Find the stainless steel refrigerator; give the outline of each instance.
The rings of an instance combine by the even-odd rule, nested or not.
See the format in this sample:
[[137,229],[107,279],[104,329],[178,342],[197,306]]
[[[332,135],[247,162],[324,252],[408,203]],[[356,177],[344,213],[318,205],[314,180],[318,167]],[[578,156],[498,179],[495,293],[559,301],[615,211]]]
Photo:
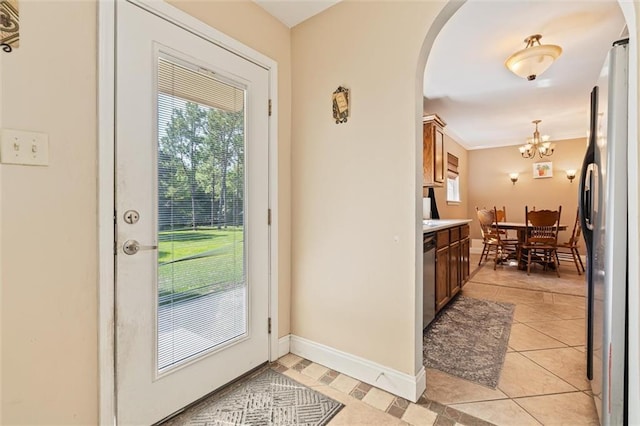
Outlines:
[[627,315],[627,267],[628,263],[627,236],[627,217],[628,73],[628,38],[614,43],[609,53],[596,86],[592,90],[588,147],[582,167],[579,204],[581,221],[587,250],[587,375],[591,383],[594,399],[602,425],[618,425],[627,423]]

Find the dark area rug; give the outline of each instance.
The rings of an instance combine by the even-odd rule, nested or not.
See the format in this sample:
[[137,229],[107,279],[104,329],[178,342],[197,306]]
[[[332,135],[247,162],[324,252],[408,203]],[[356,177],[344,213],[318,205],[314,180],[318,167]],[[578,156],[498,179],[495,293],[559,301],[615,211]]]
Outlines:
[[502,303],[461,296],[459,296],[440,312],[432,323],[425,329],[423,339],[423,364],[427,367],[434,368],[452,375],[496,389],[506,354],[515,305],[508,303]]
[[344,405],[269,368],[262,371],[243,380],[216,394],[176,417],[164,423],[163,426],[190,425],[235,425],[239,426],[292,425],[319,426],[325,425],[342,409]]

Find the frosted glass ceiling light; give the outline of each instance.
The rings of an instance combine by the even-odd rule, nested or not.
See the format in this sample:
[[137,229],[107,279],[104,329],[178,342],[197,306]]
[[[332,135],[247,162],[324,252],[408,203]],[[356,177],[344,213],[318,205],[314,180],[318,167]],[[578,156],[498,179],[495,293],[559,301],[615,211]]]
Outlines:
[[562,52],[562,48],[556,45],[544,45],[540,44],[541,34],[536,34],[528,37],[524,40],[526,44],[525,48],[514,53],[505,61],[505,66],[515,74],[530,81],[535,80],[537,76],[547,70],[554,60],[558,58]]

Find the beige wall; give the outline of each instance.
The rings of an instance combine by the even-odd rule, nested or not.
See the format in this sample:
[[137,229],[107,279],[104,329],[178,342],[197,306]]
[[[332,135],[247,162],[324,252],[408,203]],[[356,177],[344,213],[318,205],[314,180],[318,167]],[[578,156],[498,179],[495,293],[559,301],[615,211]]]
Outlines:
[[[416,72],[421,47],[428,29],[443,3],[429,2],[343,2],[294,28],[292,34],[293,81],[292,184],[292,333],[296,335],[413,375],[421,361],[415,356],[415,308],[417,214],[416,205],[421,189],[417,182],[416,146],[419,115],[416,96]],[[332,118],[331,94],[340,84],[351,90],[351,115],[347,123],[337,125]]]
[[97,160],[96,49],[97,37],[96,4],[92,2],[38,2],[20,1],[20,46],[9,54],[2,53],[2,125],[7,128],[44,132],[49,135],[50,163],[48,167],[0,166],[1,219],[0,226],[2,293],[2,378],[2,424],[96,424],[98,410],[97,325]]
[[[568,225],[568,230],[560,233],[560,241],[568,240],[575,219],[578,202],[578,193],[580,170],[586,149],[586,138],[556,141],[555,153],[550,157],[543,159],[525,159],[521,157],[517,146],[513,146],[469,151],[469,175],[474,177],[469,182],[469,217],[474,219],[471,225],[471,238],[481,239],[475,208],[481,208],[506,207],[508,221],[523,222],[525,215],[525,205],[539,209],[556,209],[562,205],[561,222]],[[553,165],[553,176],[549,178],[533,179],[533,162],[551,161]],[[571,183],[566,177],[566,169],[577,169],[576,177]],[[519,172],[519,180],[513,185],[508,175],[513,172]]]
[[[468,151],[450,136],[445,133],[444,138],[444,143],[445,161],[446,159],[446,154],[450,153],[458,158],[459,162],[458,168],[459,174],[460,203],[447,203],[447,190],[446,185],[441,187],[435,187],[434,192],[438,210],[441,219],[462,219],[471,218],[468,214],[468,182],[469,178],[468,165]],[[428,188],[423,188],[423,196],[426,197]]]

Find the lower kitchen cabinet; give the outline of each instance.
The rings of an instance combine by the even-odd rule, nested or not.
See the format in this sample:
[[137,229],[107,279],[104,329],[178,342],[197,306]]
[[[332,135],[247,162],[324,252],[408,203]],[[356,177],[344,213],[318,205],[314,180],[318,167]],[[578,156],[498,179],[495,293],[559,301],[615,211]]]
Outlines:
[[462,225],[443,230],[437,232],[436,237],[436,272],[435,282],[436,312],[442,309],[461,289],[468,279],[469,275],[469,225]]
[[449,229],[438,232],[436,236],[436,263],[435,272],[436,270],[435,284],[436,312],[443,308],[450,299],[449,292]]

